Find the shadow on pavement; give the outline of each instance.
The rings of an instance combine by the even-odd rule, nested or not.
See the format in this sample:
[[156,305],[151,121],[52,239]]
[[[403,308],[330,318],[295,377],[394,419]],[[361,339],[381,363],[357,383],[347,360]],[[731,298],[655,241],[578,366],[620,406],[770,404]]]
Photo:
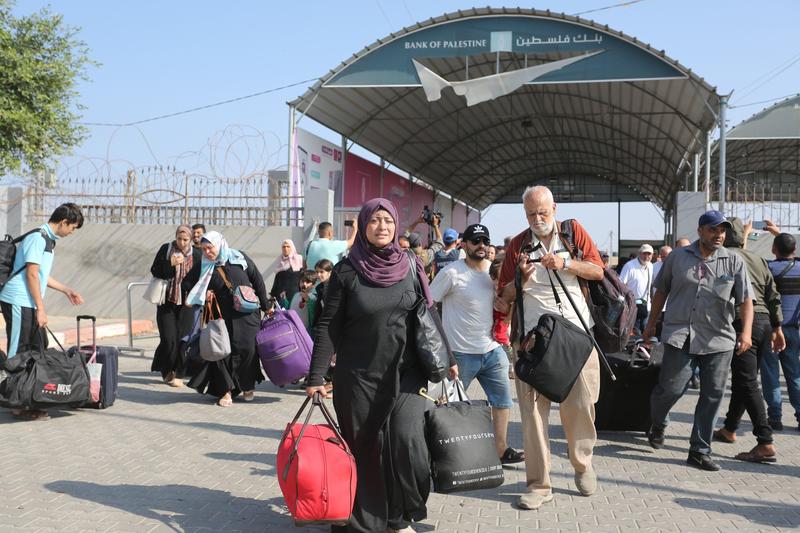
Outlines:
[[210,422],[189,422],[177,420],[163,419],[158,418],[127,414],[116,412],[109,412],[104,415],[109,416],[132,419],[147,422],[153,422],[170,426],[179,425],[202,429],[209,429],[228,433],[232,435],[264,438],[279,439],[283,434],[283,429],[260,428],[254,427],[233,425]]
[[122,510],[145,518],[160,522],[174,531],[182,531],[204,527],[215,531],[234,530],[265,531],[284,525],[284,520],[276,518],[265,505],[265,501],[233,496],[225,491],[175,484],[157,486],[135,485],[104,485],[90,482],[62,480],[44,484],[48,490]]
[[779,528],[797,528],[800,524],[800,506],[776,503],[765,505],[754,504],[750,505],[744,505],[736,501],[731,502],[718,499],[706,495],[705,497],[693,498],[676,498],[675,502],[684,507],[706,511],[720,512],[729,515],[738,515],[749,522]]
[[251,475],[273,476],[276,463],[276,455],[271,453],[242,453],[220,452],[211,452],[206,454],[206,457],[217,460],[238,461],[256,463],[266,467],[264,468],[251,467]]

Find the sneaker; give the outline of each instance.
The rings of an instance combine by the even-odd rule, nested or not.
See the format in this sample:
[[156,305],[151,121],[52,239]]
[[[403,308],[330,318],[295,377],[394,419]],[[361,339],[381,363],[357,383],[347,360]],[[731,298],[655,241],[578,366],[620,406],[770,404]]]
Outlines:
[[699,380],[696,376],[692,376],[689,382],[688,387],[691,389],[695,390],[699,390],[700,388]]
[[552,492],[545,495],[533,492],[529,492],[521,495],[518,500],[517,504],[519,508],[527,510],[535,510],[540,508],[544,504],[553,500],[553,496]]
[[390,533],[416,533],[414,529],[411,526],[407,526],[401,529],[396,529],[389,527],[387,527],[387,532]]
[[772,429],[774,431],[784,431],[784,427],[781,420],[768,420],[768,424]]
[[581,473],[576,472],[574,479],[578,491],[584,496],[590,496],[595,493],[597,486],[597,474],[591,469]]
[[652,448],[659,449],[663,447],[665,441],[664,428],[658,429],[653,426],[651,426],[647,433],[647,437],[648,441]]
[[709,455],[695,452],[690,452],[686,463],[695,468],[707,471],[718,471],[722,468],[711,459]]

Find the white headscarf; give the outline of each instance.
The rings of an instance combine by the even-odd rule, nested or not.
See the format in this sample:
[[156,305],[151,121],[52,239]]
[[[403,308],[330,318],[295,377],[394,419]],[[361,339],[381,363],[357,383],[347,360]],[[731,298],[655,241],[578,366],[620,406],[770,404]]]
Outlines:
[[201,242],[205,241],[214,245],[219,252],[215,261],[210,261],[204,254],[202,258],[201,269],[199,280],[189,293],[187,300],[187,305],[203,305],[205,302],[207,289],[214,271],[217,266],[222,266],[227,263],[240,266],[245,270],[247,267],[247,263],[242,253],[235,249],[230,248],[226,240],[219,232],[213,231],[204,234]]

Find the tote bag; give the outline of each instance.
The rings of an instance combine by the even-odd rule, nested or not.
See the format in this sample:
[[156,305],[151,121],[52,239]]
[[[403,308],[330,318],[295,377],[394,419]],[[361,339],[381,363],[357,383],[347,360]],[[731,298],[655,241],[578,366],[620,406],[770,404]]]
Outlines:
[[218,318],[213,319],[213,311],[211,307],[208,308],[208,318],[200,332],[199,343],[199,350],[200,356],[203,360],[211,362],[218,361],[225,358],[231,354],[231,344],[228,331],[218,303],[214,297],[213,302],[216,307]]
[[[494,488],[503,484],[504,478],[501,462],[497,454],[490,407],[485,400],[473,401],[467,400],[460,381],[456,381],[459,401],[440,404],[432,410],[425,412],[426,424],[426,438],[430,454],[432,478],[435,492],[447,494],[455,492]],[[441,395],[446,395],[443,383]]]

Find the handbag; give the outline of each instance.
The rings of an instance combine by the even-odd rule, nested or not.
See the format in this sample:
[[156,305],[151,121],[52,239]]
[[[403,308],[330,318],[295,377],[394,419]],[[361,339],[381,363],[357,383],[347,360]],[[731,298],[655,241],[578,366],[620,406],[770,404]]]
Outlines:
[[410,252],[408,258],[414,282],[416,300],[412,309],[412,325],[415,344],[418,360],[421,366],[423,375],[431,382],[436,383],[442,381],[452,358],[450,349],[442,329],[440,319],[435,309],[428,308],[426,299],[423,293],[416,269],[416,260]]
[[199,339],[199,352],[202,359],[209,362],[215,362],[223,359],[231,354],[231,344],[228,331],[216,298],[212,300],[216,307],[218,318],[214,319],[212,306],[208,306],[205,311],[205,316],[204,320],[205,326],[201,329]]
[[579,328],[563,317],[562,303],[554,284],[549,268],[546,270],[560,314],[546,313],[541,316],[536,327],[526,335],[524,330],[525,326],[521,274],[518,267],[515,277],[516,299],[516,308],[518,312],[518,326],[520,333],[520,342],[517,352],[517,360],[514,366],[516,376],[553,402],[561,403],[567,398],[589,357],[594,347],[594,341],[587,332]]
[[167,288],[168,280],[153,277],[150,281],[143,295],[144,299],[155,305],[162,305],[166,302]]
[[[471,401],[467,399],[460,380],[456,380],[455,386],[459,401],[440,402],[434,409],[425,412],[426,426],[426,439],[430,454],[432,478],[435,492],[445,494],[455,492],[494,488],[503,484],[504,474],[495,444],[495,437],[491,417],[491,410],[486,400]],[[442,384],[442,396],[447,396],[443,382]]]
[[246,313],[250,313],[260,308],[260,302],[253,288],[247,285],[239,285],[234,288],[228,279],[222,267],[217,267],[218,272],[222,278],[224,283],[232,295],[234,309],[239,312]]

